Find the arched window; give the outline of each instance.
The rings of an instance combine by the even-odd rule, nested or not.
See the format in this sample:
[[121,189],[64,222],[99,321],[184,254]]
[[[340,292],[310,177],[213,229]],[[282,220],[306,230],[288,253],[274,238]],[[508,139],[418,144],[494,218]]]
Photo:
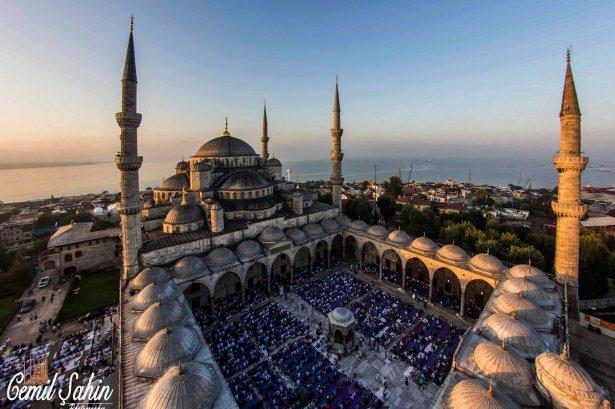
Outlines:
[[75,258],[79,258],[83,256],[83,255],[82,251],[76,251],[75,256]]
[[71,262],[73,259],[72,254],[68,253],[70,254],[65,254],[64,259],[65,262]]

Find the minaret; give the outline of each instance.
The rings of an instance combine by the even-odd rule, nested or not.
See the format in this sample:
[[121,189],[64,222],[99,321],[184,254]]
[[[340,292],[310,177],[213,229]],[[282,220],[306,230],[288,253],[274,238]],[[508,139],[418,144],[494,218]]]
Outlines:
[[341,146],[341,138],[343,133],[343,129],[341,129],[341,122],[340,115],[341,113],[339,99],[338,82],[336,77],[333,111],[333,126],[331,130],[332,140],[333,143],[331,152],[332,172],[330,182],[332,186],[332,201],[333,205],[341,208],[342,200],[341,194],[343,181],[341,164],[343,157]]
[[269,159],[268,144],[269,139],[268,134],[268,124],[267,119],[266,104],[264,104],[263,117],[262,130],[261,137],[260,142],[261,140],[261,152],[260,156],[262,160],[266,162]]
[[581,116],[570,63],[570,50],[567,50],[566,58],[567,64],[560,115],[560,149],[553,159],[558,175],[558,191],[557,200],[552,202],[552,208],[557,218],[556,236],[555,267],[556,281],[562,285],[568,284],[568,291],[569,310],[572,317],[576,317],[578,310],[580,219],[585,215],[586,206],[580,203],[581,175],[588,161],[587,157],[581,156],[581,133],[580,128]]
[[133,20],[131,16],[130,32],[122,80],[122,111],[114,115],[121,130],[120,138],[121,148],[115,158],[117,166],[120,171],[120,182],[121,200],[120,205],[121,235],[123,250],[122,257],[124,281],[128,280],[136,275],[139,271],[139,264],[138,255],[142,243],[141,228],[141,215],[142,203],[139,191],[139,180],[138,171],[142,163],[142,157],[138,156],[137,141],[137,130],[141,121],[141,114],[137,113],[137,80],[133,36]]

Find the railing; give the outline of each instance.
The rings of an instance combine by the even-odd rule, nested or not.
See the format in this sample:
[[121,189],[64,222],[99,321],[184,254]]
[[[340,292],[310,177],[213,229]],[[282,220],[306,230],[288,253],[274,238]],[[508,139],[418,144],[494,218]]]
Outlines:
[[591,308],[596,309],[604,309],[609,308],[615,306],[615,298],[601,298],[603,299],[583,300],[579,300],[579,309],[582,310]]

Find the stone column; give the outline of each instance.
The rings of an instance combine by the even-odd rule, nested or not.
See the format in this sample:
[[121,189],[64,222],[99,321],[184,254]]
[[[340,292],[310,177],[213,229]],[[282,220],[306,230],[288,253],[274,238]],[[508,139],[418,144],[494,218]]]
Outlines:
[[433,287],[433,277],[431,276],[429,276],[429,290],[428,297],[429,301],[432,301]]
[[464,316],[465,298],[465,288],[463,289],[461,289],[461,294],[460,311],[460,316],[462,317]]

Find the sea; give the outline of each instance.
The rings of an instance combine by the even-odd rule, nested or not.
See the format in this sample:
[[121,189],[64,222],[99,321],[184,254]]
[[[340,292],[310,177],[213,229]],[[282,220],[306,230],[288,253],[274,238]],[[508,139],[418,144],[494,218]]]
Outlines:
[[[524,159],[481,157],[466,158],[462,157],[445,158],[427,157],[384,158],[372,157],[345,157],[343,161],[343,174],[347,182],[365,180],[373,180],[382,181],[394,175],[401,175],[402,181],[442,181],[450,179],[460,182],[468,182],[498,186],[512,184],[536,188],[553,188],[556,184],[556,172],[550,157],[539,159]],[[114,162],[107,162],[82,165],[0,170],[0,200],[6,203],[48,198],[52,196],[68,196],[106,191],[116,193],[119,189],[119,172]],[[325,180],[330,178],[331,166],[328,159],[321,160],[291,161],[284,163],[283,174],[292,181]],[[145,159],[140,172],[140,189],[159,186],[163,178],[173,174],[176,161],[170,160],[149,160]],[[582,184],[601,187],[615,187],[615,159],[590,164],[582,175]]]

